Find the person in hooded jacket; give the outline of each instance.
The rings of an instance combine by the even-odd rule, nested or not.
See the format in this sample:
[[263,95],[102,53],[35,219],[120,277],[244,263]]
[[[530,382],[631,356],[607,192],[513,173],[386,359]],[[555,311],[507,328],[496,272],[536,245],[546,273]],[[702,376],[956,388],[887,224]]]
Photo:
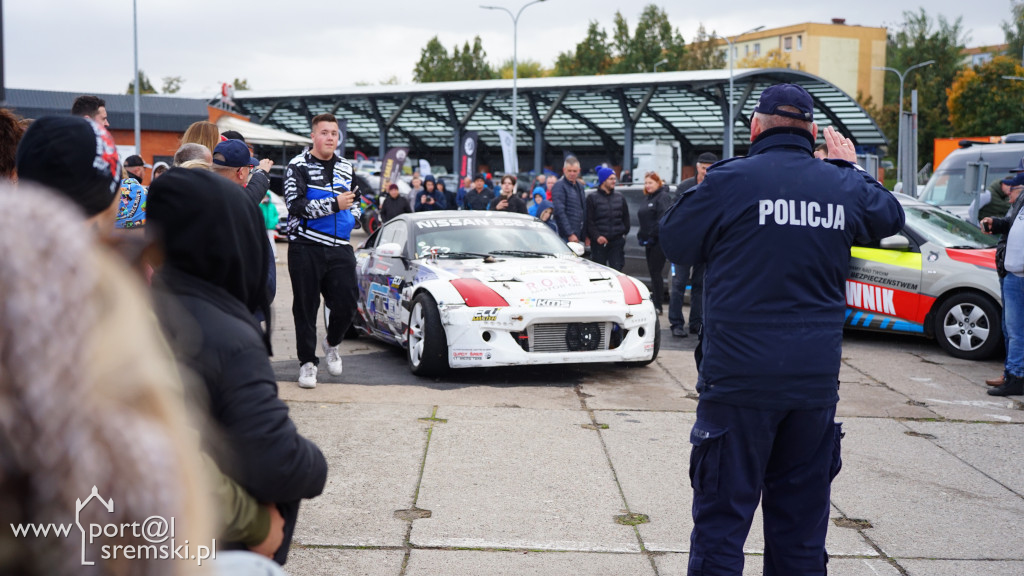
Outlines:
[[654,171],[646,173],[644,182],[645,206],[638,211],[639,230],[637,234],[637,238],[640,244],[645,247],[646,260],[651,280],[651,299],[659,316],[663,312],[664,283],[664,271],[666,258],[659,243],[659,222],[672,204],[668,186],[663,182],[658,174]]
[[433,175],[429,174],[424,178],[423,184],[424,188],[415,193],[415,212],[441,210],[446,209],[446,199],[443,193],[437,190],[436,181]]
[[537,213],[536,217],[546,224],[547,226],[557,234],[560,232],[554,217],[554,205],[551,201],[543,200],[537,205]]
[[288,415],[288,408],[278,397],[277,382],[270,364],[270,326],[265,332],[252,315],[259,309],[270,319],[266,295],[267,242],[259,209],[246,199],[246,191],[225,179],[207,171],[173,168],[153,183],[149,193],[147,233],[161,249],[163,261],[153,279],[155,309],[168,341],[180,365],[204,384],[210,415],[218,430],[205,434],[204,445],[224,472],[260,502],[276,504],[285,521],[283,542],[273,559],[284,565],[302,500],[318,496],[326,485],[327,463],[317,445],[300,435]]

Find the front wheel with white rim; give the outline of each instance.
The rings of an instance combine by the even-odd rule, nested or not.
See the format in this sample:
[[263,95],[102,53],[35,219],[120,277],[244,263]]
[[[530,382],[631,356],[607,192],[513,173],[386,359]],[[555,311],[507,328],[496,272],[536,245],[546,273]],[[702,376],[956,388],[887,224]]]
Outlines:
[[987,297],[977,293],[963,292],[952,295],[944,300],[934,316],[934,334],[940,346],[946,353],[958,358],[973,360],[985,359],[993,355],[1001,345],[1002,339],[1001,312],[997,304]]
[[449,370],[447,341],[436,302],[429,293],[424,292],[417,295],[414,299],[408,327],[407,357],[411,372],[418,376],[438,376]]

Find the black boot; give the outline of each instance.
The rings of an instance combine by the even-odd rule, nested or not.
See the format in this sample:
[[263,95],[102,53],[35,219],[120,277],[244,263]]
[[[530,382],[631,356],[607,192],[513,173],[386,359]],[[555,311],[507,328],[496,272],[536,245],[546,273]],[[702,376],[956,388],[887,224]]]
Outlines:
[[1024,377],[1007,374],[1005,382],[1003,385],[990,389],[986,392],[990,395],[995,396],[1024,395]]

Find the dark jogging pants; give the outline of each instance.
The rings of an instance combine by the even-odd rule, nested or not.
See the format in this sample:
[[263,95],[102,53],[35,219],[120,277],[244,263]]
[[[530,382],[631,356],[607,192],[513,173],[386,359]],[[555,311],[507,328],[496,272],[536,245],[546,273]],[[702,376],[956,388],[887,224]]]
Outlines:
[[333,346],[341,343],[353,320],[357,310],[358,290],[353,247],[349,245],[331,246],[293,242],[288,247],[288,268],[293,290],[293,302],[292,309],[295,327],[297,353],[300,365],[309,362],[318,364],[316,353],[317,338],[316,325],[321,295],[330,311],[327,329],[328,343]]

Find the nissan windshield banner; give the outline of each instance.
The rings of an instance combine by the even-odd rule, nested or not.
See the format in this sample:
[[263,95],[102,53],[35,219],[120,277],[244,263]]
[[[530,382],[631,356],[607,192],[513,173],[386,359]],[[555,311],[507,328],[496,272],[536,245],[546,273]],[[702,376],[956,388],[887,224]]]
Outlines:
[[460,174],[460,178],[471,177],[475,175],[477,163],[477,153],[479,140],[477,132],[473,131],[466,132],[462,140],[462,152]]
[[380,182],[381,190],[381,194],[386,193],[389,184],[397,182],[400,176],[408,154],[408,148],[392,148],[387,151],[382,162]]

